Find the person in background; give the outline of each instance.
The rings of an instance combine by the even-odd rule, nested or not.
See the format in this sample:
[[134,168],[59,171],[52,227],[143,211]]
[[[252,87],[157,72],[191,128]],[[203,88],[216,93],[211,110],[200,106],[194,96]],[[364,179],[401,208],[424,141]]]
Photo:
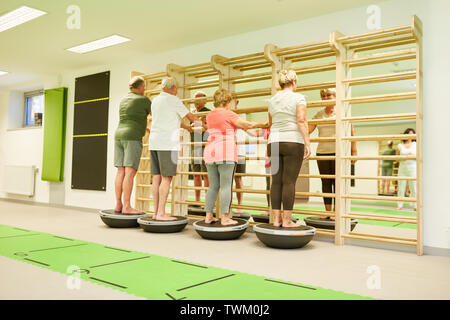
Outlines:
[[128,215],[140,214],[143,213],[131,207],[130,199],[133,187],[134,178],[138,170],[142,152],[142,139],[146,132],[148,115],[151,111],[151,101],[144,95],[145,91],[145,81],[143,77],[138,76],[132,78],[129,83],[129,88],[130,92],[121,100],[119,107],[119,124],[115,134],[114,164],[117,168],[117,172],[115,180],[115,190],[116,202],[114,212]]
[[215,110],[209,113],[206,120],[209,135],[204,154],[205,162],[207,167],[210,185],[206,195],[206,216],[205,223],[212,223],[218,221],[213,215],[213,211],[219,191],[220,190],[221,225],[233,225],[238,222],[233,220],[230,214],[230,209],[232,201],[232,193],[233,181],[237,159],[236,132],[238,128],[245,130],[266,126],[267,122],[251,122],[241,119],[237,114],[230,110],[233,100],[232,95],[226,89],[218,89],[214,95],[214,102]]
[[[393,173],[394,160],[383,160],[382,163],[381,167],[382,171],[382,176],[385,177],[392,177]],[[384,156],[391,156],[396,155],[396,150],[393,149],[393,141],[388,141],[388,149],[384,150],[382,154]],[[388,194],[389,192],[391,180],[382,180],[382,194]]]
[[[247,157],[246,149],[246,145],[245,143],[247,135],[245,131],[239,128],[236,133],[237,148],[237,152],[238,160],[236,167],[236,173],[241,174],[246,174],[246,155]],[[235,175],[234,177],[236,189],[240,190],[243,189],[243,181],[242,176]],[[241,206],[243,201],[243,192],[236,192],[237,201],[239,206]],[[243,213],[242,209],[236,209],[235,212],[237,214],[241,214]],[[236,109],[237,107],[238,101],[236,101]]]
[[[297,227],[298,225],[291,221],[292,212],[295,199],[295,185],[304,159],[308,159],[310,155],[310,145],[308,127],[306,116],[306,101],[304,96],[296,92],[297,86],[297,76],[295,71],[291,70],[281,70],[277,78],[282,89],[269,100],[269,126],[271,130],[268,143],[268,154],[270,158],[272,181],[270,194],[273,212],[275,217],[274,222],[274,227]],[[283,206],[283,214],[280,206]]]
[[[335,137],[336,129],[336,124],[309,124],[309,131],[310,135],[317,127],[319,132],[319,137],[326,138]],[[319,142],[316,154],[318,156],[336,157],[336,142]],[[317,160],[317,163],[320,175],[335,175],[335,160]],[[329,120],[336,120],[335,105],[329,105],[315,114],[313,119],[318,120],[326,119]],[[322,193],[335,193],[335,179],[322,178]],[[320,92],[322,100],[336,100],[336,93],[335,89],[324,89]],[[326,211],[334,213],[335,209],[333,206],[333,198],[327,197],[323,198]],[[357,156],[356,142],[351,142],[351,156]],[[335,220],[335,217],[321,216],[320,219],[328,219]],[[351,124],[351,136],[355,136],[354,128]],[[352,161],[353,165],[356,161]]]
[[[202,143],[207,140],[208,136],[206,124],[206,116],[202,116],[198,118],[202,121],[202,125],[194,128],[191,134],[191,142]],[[192,162],[192,172],[206,173],[207,171],[206,165],[204,160],[198,160],[194,159]],[[209,187],[209,180],[207,175],[197,175],[193,174],[194,184],[195,187],[202,187],[202,179],[204,183],[204,187]],[[211,110],[205,107],[206,103],[206,99],[202,99],[195,102],[195,106],[196,112],[210,112]],[[203,157],[204,146],[193,146],[191,150],[192,150],[193,157],[198,158]],[[202,91],[198,91],[194,94],[194,98],[206,98],[206,94]],[[195,201],[198,202],[200,201],[201,190],[195,190]],[[193,207],[201,207],[197,205],[193,205]],[[206,131],[203,133],[204,129]]]
[[[399,166],[398,177],[407,177],[416,178],[417,170],[416,160],[401,160]],[[401,144],[398,145],[398,154],[401,156],[416,156],[416,144],[415,140],[411,138],[407,140],[403,140]],[[408,181],[410,192],[410,196],[415,199],[416,195],[416,180],[398,180],[398,197],[405,197],[406,185]],[[404,133],[406,135],[415,135],[415,130],[411,128],[407,128]],[[399,201],[398,204],[397,210],[401,210],[403,207],[403,202]],[[418,208],[417,207],[417,203],[414,204],[414,209]]]
[[150,156],[151,160],[152,188],[153,197],[155,208],[154,220],[172,220],[177,219],[166,214],[165,209],[172,179],[176,174],[178,158],[178,153],[180,149],[180,133],[181,121],[185,118],[192,122],[199,121],[192,113],[190,113],[180,99],[176,96],[178,91],[176,81],[174,78],[169,77],[162,80],[162,91],[158,96],[154,98],[152,105],[152,120],[149,141]]

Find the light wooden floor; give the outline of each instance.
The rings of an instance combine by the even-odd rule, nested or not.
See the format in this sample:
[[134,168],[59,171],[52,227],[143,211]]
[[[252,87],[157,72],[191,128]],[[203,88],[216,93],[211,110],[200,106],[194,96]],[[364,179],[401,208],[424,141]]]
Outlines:
[[[139,229],[110,229],[105,226],[95,212],[37,206],[0,201],[0,223],[118,247],[140,251],[238,271],[307,284],[335,290],[383,299],[450,299],[450,257],[420,256],[411,253],[347,245],[340,248],[327,241],[313,241],[306,247],[300,250],[280,250],[267,248],[259,242],[253,233],[246,233],[240,240],[223,242],[207,241],[200,238],[189,225],[183,233],[173,234],[148,234]],[[66,284],[67,276],[9,259],[0,256],[1,271],[0,276],[0,299],[135,299],[136,297],[84,281],[80,290],[68,290]],[[367,269],[371,266],[378,266],[381,272],[381,288],[373,291],[367,287],[368,274]]]

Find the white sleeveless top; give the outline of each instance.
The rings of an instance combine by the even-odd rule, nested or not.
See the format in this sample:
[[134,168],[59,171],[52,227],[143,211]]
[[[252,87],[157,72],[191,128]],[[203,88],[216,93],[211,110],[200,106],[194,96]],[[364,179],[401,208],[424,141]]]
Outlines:
[[[403,143],[402,143],[398,145],[398,148],[400,152],[400,155],[407,156],[416,156],[416,142],[412,142],[412,143],[408,149]],[[412,166],[416,166],[416,160],[402,160],[404,161],[400,161],[400,165],[405,166],[411,167]]]
[[297,119],[297,106],[301,104],[306,105],[306,99],[302,94],[296,93],[289,90],[281,90],[269,100],[269,112],[272,118],[272,125],[268,143],[281,142],[291,142],[304,144],[303,138],[298,128]]

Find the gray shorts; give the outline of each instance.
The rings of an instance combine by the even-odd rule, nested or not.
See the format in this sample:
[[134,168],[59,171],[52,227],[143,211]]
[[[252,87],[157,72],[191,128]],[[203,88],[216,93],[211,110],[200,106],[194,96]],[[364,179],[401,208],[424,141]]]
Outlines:
[[126,140],[115,140],[114,159],[114,167],[131,167],[138,171],[140,161],[142,154],[142,141]]
[[171,177],[176,176],[178,157],[178,151],[154,151],[150,150],[151,166],[151,175],[160,175],[166,177]]

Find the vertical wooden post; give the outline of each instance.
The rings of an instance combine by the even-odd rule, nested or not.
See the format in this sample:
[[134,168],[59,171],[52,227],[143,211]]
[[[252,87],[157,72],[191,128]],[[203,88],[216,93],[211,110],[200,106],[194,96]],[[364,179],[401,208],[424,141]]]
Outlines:
[[423,134],[423,126],[422,122],[423,118],[423,46],[422,48],[423,40],[423,26],[422,22],[415,14],[412,19],[412,24],[416,41],[416,112],[417,156],[416,164],[417,168],[416,196],[417,202],[417,255],[423,255],[423,144],[422,140]]
[[219,78],[219,89],[225,89],[232,93],[236,92],[235,91],[235,86],[231,80],[225,80],[231,77],[234,77],[242,75],[242,72],[224,64],[224,62],[228,60],[228,58],[218,55],[213,55],[211,58],[211,62],[212,68],[218,72]]
[[344,239],[342,236],[350,231],[350,221],[341,217],[349,213],[351,201],[342,197],[350,193],[350,180],[341,178],[350,174],[350,160],[343,160],[342,157],[351,155],[350,148],[351,144],[347,141],[343,140],[344,137],[351,135],[350,129],[351,127],[350,123],[344,123],[343,118],[351,115],[351,105],[343,100],[351,97],[351,93],[350,86],[342,81],[350,78],[350,67],[342,62],[353,55],[344,46],[336,40],[343,35],[337,31],[333,31],[330,36],[330,42],[336,53],[336,137],[336,159],[335,201],[335,245],[344,245]]

